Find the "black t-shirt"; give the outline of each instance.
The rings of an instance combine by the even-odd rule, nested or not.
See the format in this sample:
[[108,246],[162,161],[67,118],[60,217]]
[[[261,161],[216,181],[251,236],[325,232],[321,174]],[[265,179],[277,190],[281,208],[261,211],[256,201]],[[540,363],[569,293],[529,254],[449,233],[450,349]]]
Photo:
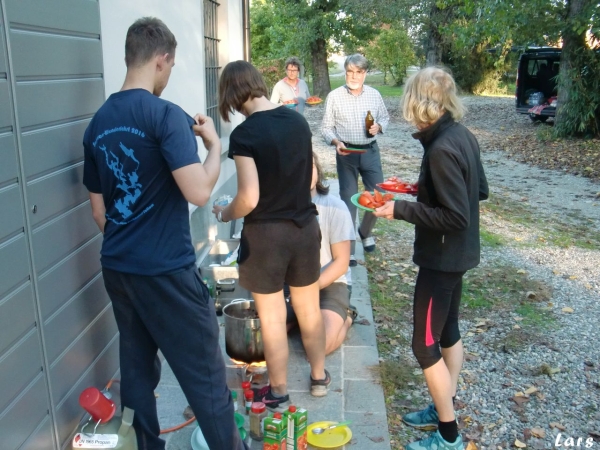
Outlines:
[[275,109],[253,113],[241,124],[233,130],[230,139],[229,157],[242,156],[253,158],[257,167],[260,191],[259,201],[255,209],[245,217],[245,223],[279,220],[292,220],[298,227],[303,227],[311,221],[317,213],[316,207],[312,202],[310,191],[312,176],[312,137],[308,123],[302,115],[285,107],[285,105]]
[[180,107],[157,97],[144,89],[133,89],[112,94],[95,115],[85,132],[84,141],[84,184],[90,192],[103,194],[106,211],[106,223],[101,255],[102,266],[117,271],[149,276],[171,273],[195,264],[195,255],[191,240],[188,204],[172,176],[172,171],[188,165],[200,162],[197,152],[198,147],[191,127],[194,122]]

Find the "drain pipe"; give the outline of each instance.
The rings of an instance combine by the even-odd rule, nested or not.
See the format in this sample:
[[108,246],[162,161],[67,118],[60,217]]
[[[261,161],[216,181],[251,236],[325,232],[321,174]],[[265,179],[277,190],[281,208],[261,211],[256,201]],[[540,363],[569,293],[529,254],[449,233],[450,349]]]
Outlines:
[[250,62],[251,59],[250,46],[250,0],[242,0],[242,6],[243,28],[243,57],[245,61]]

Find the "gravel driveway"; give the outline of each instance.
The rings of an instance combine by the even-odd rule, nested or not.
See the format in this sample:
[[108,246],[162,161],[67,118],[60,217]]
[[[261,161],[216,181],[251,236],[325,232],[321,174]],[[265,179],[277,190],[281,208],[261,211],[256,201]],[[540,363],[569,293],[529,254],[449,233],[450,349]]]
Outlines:
[[[600,251],[575,247],[561,248],[550,245],[508,246],[496,248],[483,247],[482,264],[499,263],[511,265],[527,272],[528,276],[552,287],[552,296],[547,306],[556,316],[557,324],[542,341],[537,340],[518,352],[499,352],[488,344],[518,326],[520,318],[512,314],[490,313],[485,337],[465,332],[478,324],[467,320],[460,322],[466,350],[477,357],[465,361],[459,398],[466,405],[457,412],[464,423],[463,436],[473,440],[481,449],[514,448],[517,439],[529,448],[568,447],[567,438],[574,438],[573,448],[582,437],[580,448],[600,447]],[[533,126],[527,117],[514,113],[514,100],[509,98],[467,97],[465,103],[468,109],[464,122],[478,138],[482,151],[482,158],[490,186],[491,195],[507,197],[535,211],[535,216],[548,221],[555,220],[600,230],[600,186],[586,178],[536,168],[507,159],[504,144],[509,136]],[[411,137],[412,127],[399,118],[398,99],[386,99],[392,120],[387,132],[379,140],[385,177],[394,175],[416,182],[422,152],[420,144]],[[325,145],[319,134],[324,106],[307,109],[306,117],[313,131],[313,144],[327,172],[335,174],[335,157],[333,148]],[[524,236],[516,237],[514,228],[507,227],[505,222],[482,217],[483,227],[509,241],[528,238]],[[415,396],[423,396],[423,406],[427,401],[426,389],[415,386]],[[412,243],[412,233],[401,233],[397,238],[407,244]],[[597,440],[586,447],[588,438]],[[547,367],[546,373],[540,373],[540,367]]]

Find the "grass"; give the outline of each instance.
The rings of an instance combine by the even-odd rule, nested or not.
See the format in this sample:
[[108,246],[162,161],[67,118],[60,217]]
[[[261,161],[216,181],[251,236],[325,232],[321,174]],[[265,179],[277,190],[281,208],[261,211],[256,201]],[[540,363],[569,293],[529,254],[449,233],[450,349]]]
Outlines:
[[[388,77],[387,84],[383,85],[383,74],[367,74],[365,84],[378,90],[383,97],[400,97],[403,91],[403,87],[393,85],[393,81],[389,75]],[[330,77],[331,88],[332,90],[345,84],[345,76],[337,76],[335,77]]]
[[[535,241],[522,242],[522,245],[540,245],[549,244],[563,248],[574,247],[592,250],[600,250],[600,233],[594,229],[590,220],[576,215],[566,216],[543,216],[531,208],[525,203],[513,200],[509,198],[495,195],[490,200],[481,204],[483,214],[490,214],[508,222],[512,225],[517,225],[535,237]],[[484,243],[489,244],[494,239],[490,232],[484,231],[481,236]],[[499,239],[498,245],[503,245],[503,240]]]

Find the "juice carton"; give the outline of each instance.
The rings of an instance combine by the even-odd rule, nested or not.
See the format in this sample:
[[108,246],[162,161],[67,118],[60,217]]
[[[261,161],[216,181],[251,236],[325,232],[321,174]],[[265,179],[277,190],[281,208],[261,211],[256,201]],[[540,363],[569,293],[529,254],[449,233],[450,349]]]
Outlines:
[[284,414],[284,419],[287,419],[287,450],[307,450],[308,446],[307,437],[308,413],[306,409],[301,408],[297,409],[294,405],[290,405],[289,409]]
[[286,450],[287,426],[287,422],[282,417],[281,413],[275,413],[274,416],[265,418],[264,420],[263,443],[263,450]]

